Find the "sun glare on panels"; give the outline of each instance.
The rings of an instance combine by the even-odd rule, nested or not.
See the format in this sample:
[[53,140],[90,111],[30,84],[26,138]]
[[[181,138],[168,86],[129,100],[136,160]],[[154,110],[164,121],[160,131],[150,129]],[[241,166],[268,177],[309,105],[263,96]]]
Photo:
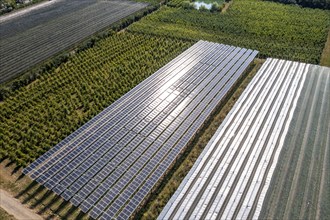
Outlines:
[[39,158],[26,168],[23,172],[76,206],[93,218],[108,219],[116,218],[121,219],[127,219],[132,215],[184,149],[216,107],[221,101],[257,55],[257,51],[203,41],[200,41],[194,45],[145,80]]
[[[277,163],[288,163],[295,167],[294,161],[285,162],[285,158],[280,157],[281,148],[301,149],[294,154],[300,157],[305,154],[304,149],[317,149],[321,154],[325,154],[330,145],[327,143],[330,124],[329,112],[330,68],[296,62],[274,59],[267,59],[227,116],[173,196],[167,204],[158,218],[159,220],[166,219],[258,219],[262,209]],[[278,203],[285,202],[288,207],[292,207],[293,203],[287,202],[288,198],[284,195],[274,203],[269,203],[278,208]],[[289,193],[294,199],[302,195],[292,189]],[[313,178],[313,184],[317,187],[319,177]],[[286,175],[284,181],[290,182],[290,176]],[[298,178],[292,184],[299,185]],[[303,169],[310,170],[308,163]],[[309,172],[309,176],[316,175],[315,172]],[[274,188],[282,188],[281,183]],[[290,208],[282,211],[290,213]],[[303,201],[293,201],[299,204]],[[279,217],[273,215],[271,219]]]

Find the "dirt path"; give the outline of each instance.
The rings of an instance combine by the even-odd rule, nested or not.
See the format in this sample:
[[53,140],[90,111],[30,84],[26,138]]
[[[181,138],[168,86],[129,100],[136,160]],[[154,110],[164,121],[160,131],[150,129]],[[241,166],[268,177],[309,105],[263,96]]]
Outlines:
[[229,7],[232,3],[232,1],[228,2],[226,2],[224,7],[221,12],[221,13],[225,13],[228,9]]
[[11,215],[13,215],[16,219],[21,220],[41,220],[42,218],[38,215],[34,213],[30,210],[21,204],[18,200],[14,198],[7,192],[1,189],[0,190],[0,206],[7,212]]

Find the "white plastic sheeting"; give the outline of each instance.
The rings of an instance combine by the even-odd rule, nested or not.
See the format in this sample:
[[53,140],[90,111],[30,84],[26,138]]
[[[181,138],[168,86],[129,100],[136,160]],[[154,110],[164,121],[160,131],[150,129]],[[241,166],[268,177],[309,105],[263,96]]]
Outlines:
[[249,217],[258,218],[275,167],[300,93],[310,65],[301,63],[274,59],[267,59],[219,128],[198,159],[178,189],[163,210],[158,219],[245,219]]

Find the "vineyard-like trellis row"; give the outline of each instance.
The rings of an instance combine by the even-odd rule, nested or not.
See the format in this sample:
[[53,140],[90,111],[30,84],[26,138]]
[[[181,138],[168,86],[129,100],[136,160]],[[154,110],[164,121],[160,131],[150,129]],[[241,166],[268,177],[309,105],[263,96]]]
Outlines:
[[129,23],[136,18],[135,15],[139,16],[154,8],[142,3],[137,3],[129,1],[98,1],[92,0],[84,2],[85,1],[58,1],[47,7],[37,9],[37,11],[28,12],[20,16],[8,19],[1,20],[0,43],[0,53],[3,54],[0,64],[0,83],[5,82],[20,75],[23,72],[56,54],[73,46],[83,40],[87,37],[109,26],[115,27],[116,22],[125,22]]
[[24,166],[35,159],[94,116],[155,71],[191,45],[192,42],[134,34],[122,33],[113,36],[99,42],[92,48],[78,54],[62,65],[53,72],[45,75],[30,85],[22,88],[4,101],[0,106],[0,158],[8,158],[19,165]]
[[324,10],[310,9],[276,3],[257,0],[235,0],[226,13],[220,13],[200,12],[196,10],[185,10],[181,8],[177,8],[165,7],[131,26],[129,30],[135,32],[140,32],[164,36],[171,36],[188,39],[204,39],[259,50],[262,56],[267,57],[275,57],[302,61],[312,63],[319,63],[322,52],[330,25],[330,12]]
[[[182,3],[183,2],[187,0],[170,0],[167,5],[174,7],[180,7]],[[188,0],[189,2],[192,0]]]

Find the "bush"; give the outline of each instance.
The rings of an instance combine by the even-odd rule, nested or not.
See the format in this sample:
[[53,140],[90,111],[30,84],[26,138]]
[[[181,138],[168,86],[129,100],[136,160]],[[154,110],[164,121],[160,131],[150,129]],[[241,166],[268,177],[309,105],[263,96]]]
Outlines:
[[218,3],[214,2],[213,1],[210,11],[213,12],[217,12],[221,11],[221,7]]
[[328,34],[330,19],[330,11],[309,9],[257,0],[235,0],[225,14],[217,13],[201,13],[196,10],[185,10],[181,8],[164,7],[144,19],[140,22],[135,23],[129,27],[129,31],[185,39],[197,40],[201,39],[258,50],[260,58],[273,57],[316,64],[319,62]]
[[190,10],[190,9],[194,9],[195,8],[193,4],[188,1],[183,1],[181,4],[181,6],[182,8]]
[[204,12],[208,12],[209,10],[203,5],[199,7],[199,11]]
[[1,87],[0,90],[0,101],[2,101],[7,97],[8,97],[10,93],[10,89],[6,87]]

